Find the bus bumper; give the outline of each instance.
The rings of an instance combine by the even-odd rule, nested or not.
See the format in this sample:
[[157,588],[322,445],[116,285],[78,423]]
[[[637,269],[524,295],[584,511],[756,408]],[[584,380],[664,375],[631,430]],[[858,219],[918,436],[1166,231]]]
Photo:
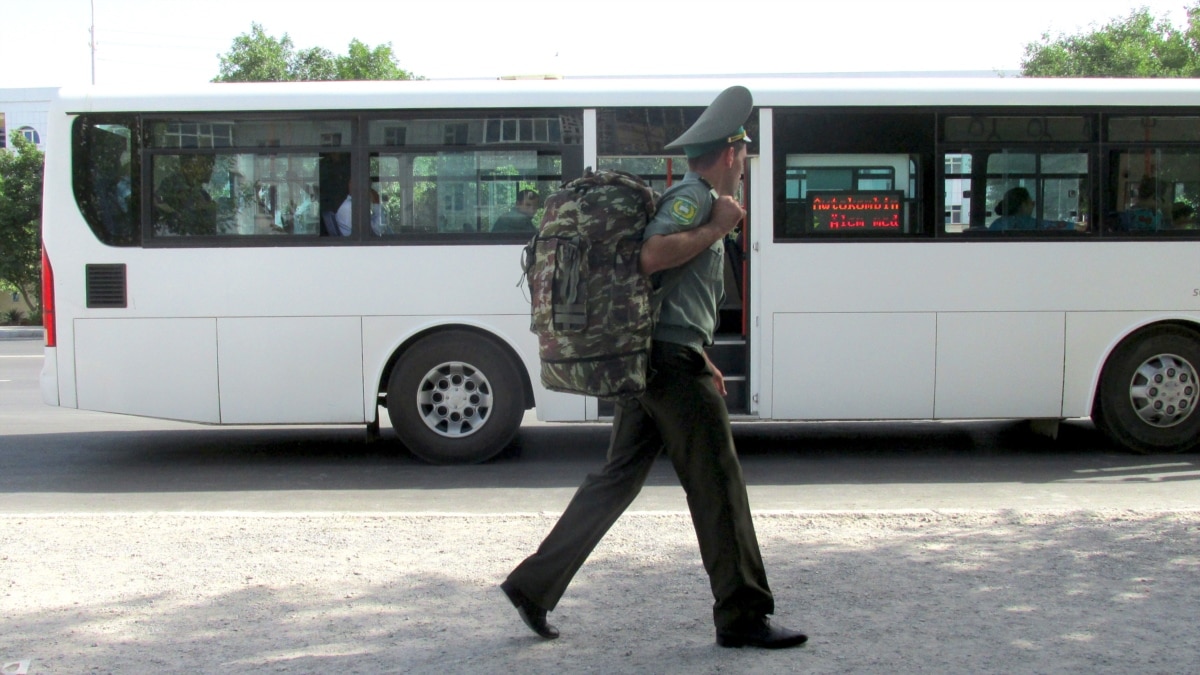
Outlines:
[[43,401],[46,405],[55,406],[60,406],[58,385],[57,362],[57,348],[47,346],[44,350],[44,358],[43,365],[40,375],[40,385]]

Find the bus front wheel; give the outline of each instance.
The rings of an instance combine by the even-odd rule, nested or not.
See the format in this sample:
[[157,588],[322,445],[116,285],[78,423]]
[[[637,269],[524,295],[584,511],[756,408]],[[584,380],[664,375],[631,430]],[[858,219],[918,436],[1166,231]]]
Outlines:
[[465,331],[449,331],[424,337],[406,350],[393,368],[388,381],[386,403],[392,425],[403,444],[420,459],[433,464],[462,464],[482,462],[498,454],[512,439],[520,425],[524,408],[520,375],[508,354],[492,341]]
[[1128,339],[1113,352],[1103,370],[1093,416],[1098,427],[1119,444],[1142,454],[1184,452],[1200,445],[1200,414],[1194,409],[1200,397],[1200,384],[1197,380],[1200,364],[1200,339],[1195,332],[1179,326],[1159,326]]

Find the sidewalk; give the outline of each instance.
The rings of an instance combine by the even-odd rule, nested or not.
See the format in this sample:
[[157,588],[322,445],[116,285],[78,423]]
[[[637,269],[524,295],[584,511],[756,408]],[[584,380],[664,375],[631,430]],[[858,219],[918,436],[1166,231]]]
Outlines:
[[497,586],[516,562],[533,550],[559,514],[320,514],[197,513],[0,515],[0,665],[28,661],[28,674],[77,672],[300,673],[673,673],[693,675],[724,673],[1038,673],[1043,675],[1196,672],[1195,608],[1200,600],[1200,511],[778,512],[754,514],[781,623],[810,632],[807,647],[777,652],[715,647],[710,615],[712,600],[689,518],[683,513],[626,513],[582,568],[550,620],[563,631],[560,640],[541,641],[524,626]]
[[45,336],[43,327],[27,326],[0,326],[0,340],[41,339]]

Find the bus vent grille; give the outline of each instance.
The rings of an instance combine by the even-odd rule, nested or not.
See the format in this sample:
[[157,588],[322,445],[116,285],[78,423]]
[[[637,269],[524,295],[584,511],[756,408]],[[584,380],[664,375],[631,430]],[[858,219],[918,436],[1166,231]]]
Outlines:
[[127,308],[126,279],[126,264],[87,264],[86,269],[86,303],[88,308]]

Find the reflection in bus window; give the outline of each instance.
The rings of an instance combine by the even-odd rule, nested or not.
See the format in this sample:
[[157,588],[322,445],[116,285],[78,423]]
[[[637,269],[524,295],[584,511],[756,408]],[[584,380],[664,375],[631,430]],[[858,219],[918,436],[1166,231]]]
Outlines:
[[217,222],[217,204],[213,197],[214,188],[213,183],[216,157],[208,154],[192,154],[188,155],[162,155],[154,157],[152,198],[154,207],[154,232],[155,236],[172,235],[214,235],[218,233]]
[[944,193],[945,197],[944,230],[948,233],[961,233],[970,227],[972,155],[964,153],[947,153],[944,159]]
[[647,156],[643,157],[631,156],[600,156],[598,160],[598,168],[602,170],[623,171],[637,176],[649,184],[651,188],[661,194],[672,184],[682,179],[688,170],[687,160],[682,157],[660,156]]
[[157,237],[290,235],[317,236],[321,231],[322,212],[333,210],[345,198],[349,175],[349,152],[330,152],[350,145],[352,124],[346,119],[285,119],[253,117],[242,119],[224,117],[217,119],[175,119],[148,122],[150,177],[148,198],[152,234]]
[[189,154],[156,154],[152,162],[152,215],[155,236],[190,236],[290,234],[315,236],[319,233],[321,183],[319,171],[320,155],[303,153],[270,155],[193,153]]
[[[602,109],[597,111],[597,138],[599,154],[603,156],[655,156],[663,153],[665,145],[680,135],[699,117],[704,108],[648,107],[631,107]],[[750,138],[758,138],[757,128],[747,128]]]
[[556,189],[562,179],[562,160],[560,156],[536,151],[510,151],[439,152],[431,154],[417,153],[381,153],[371,159],[372,187],[378,191],[382,205],[381,230],[382,235],[461,234],[491,233],[497,220],[512,209],[521,191],[532,190],[543,196]]
[[[564,156],[581,148],[582,120],[576,112],[498,112],[488,117],[456,117],[371,120],[368,124],[368,141],[379,150],[371,153],[369,162],[370,186],[380,197],[380,214],[377,235],[392,237],[487,234],[505,238],[526,239],[531,232],[495,226],[514,209],[520,196],[535,193],[539,200],[559,187],[564,178]],[[540,207],[532,216],[532,222],[537,223],[541,213]]]

